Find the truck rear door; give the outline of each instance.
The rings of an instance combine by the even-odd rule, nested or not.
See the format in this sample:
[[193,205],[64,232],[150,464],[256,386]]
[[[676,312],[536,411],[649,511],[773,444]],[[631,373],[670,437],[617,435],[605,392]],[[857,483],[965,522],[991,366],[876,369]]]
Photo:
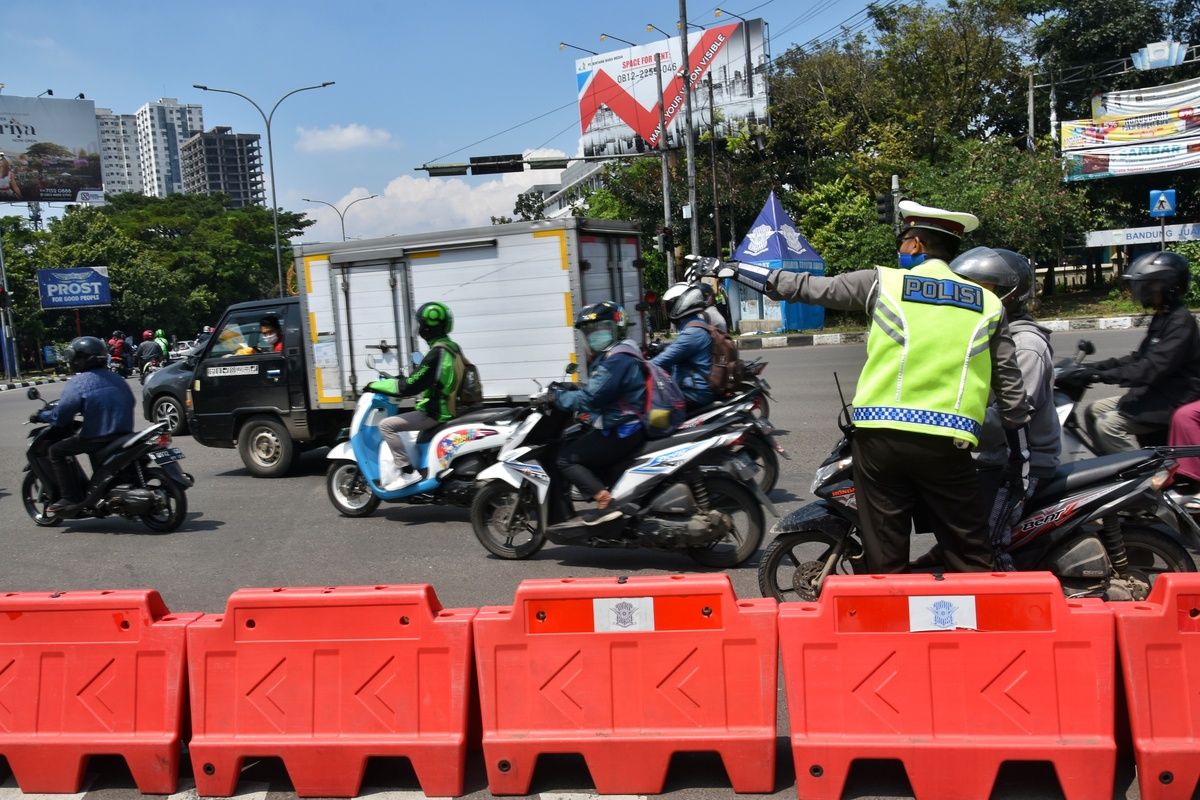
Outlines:
[[641,278],[640,271],[634,267],[634,261],[638,256],[638,241],[635,235],[610,233],[582,233],[579,238],[583,295],[582,304],[592,304],[608,300],[613,300],[623,305],[629,317],[631,328],[630,337],[639,341],[643,336],[642,326],[637,323],[642,316],[634,310],[642,298]]

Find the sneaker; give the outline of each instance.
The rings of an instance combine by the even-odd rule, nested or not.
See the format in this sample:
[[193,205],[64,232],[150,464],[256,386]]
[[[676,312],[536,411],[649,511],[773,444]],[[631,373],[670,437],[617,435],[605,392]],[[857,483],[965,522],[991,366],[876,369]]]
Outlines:
[[53,516],[65,516],[77,511],[83,500],[74,500],[66,498],[62,498],[55,501],[46,508],[46,514]]
[[405,487],[411,484],[420,478],[420,473],[412,469],[401,470],[397,478],[381,487],[384,491],[396,491]]
[[622,512],[616,508],[606,508],[604,509],[586,509],[579,514],[577,518],[580,523],[587,526],[596,526],[616,519],[622,516]]

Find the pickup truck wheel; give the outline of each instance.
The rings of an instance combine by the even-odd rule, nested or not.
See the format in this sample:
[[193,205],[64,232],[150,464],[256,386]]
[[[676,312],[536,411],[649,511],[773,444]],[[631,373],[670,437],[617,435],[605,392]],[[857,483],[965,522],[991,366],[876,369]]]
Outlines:
[[244,423],[238,435],[238,449],[243,463],[254,477],[270,478],[283,477],[293,468],[297,451],[296,445],[285,427],[279,420],[269,417],[253,417]]

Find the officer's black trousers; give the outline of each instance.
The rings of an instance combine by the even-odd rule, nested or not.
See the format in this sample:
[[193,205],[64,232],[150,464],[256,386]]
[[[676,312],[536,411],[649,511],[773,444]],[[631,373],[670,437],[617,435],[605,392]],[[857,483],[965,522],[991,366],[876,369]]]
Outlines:
[[969,450],[956,448],[951,437],[862,427],[855,430],[852,446],[857,503],[862,527],[867,568],[870,573],[898,573],[907,571],[914,509],[920,504],[928,513],[948,572],[990,571],[992,562],[985,521],[979,509],[979,487],[976,469]]

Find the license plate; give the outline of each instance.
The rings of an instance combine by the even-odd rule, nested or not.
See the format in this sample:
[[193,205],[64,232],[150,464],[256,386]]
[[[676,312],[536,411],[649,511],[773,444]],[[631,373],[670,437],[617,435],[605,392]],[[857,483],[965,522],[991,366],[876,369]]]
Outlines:
[[181,460],[185,457],[182,451],[177,448],[168,448],[168,449],[153,451],[149,454],[155,463],[160,465],[175,462]]

